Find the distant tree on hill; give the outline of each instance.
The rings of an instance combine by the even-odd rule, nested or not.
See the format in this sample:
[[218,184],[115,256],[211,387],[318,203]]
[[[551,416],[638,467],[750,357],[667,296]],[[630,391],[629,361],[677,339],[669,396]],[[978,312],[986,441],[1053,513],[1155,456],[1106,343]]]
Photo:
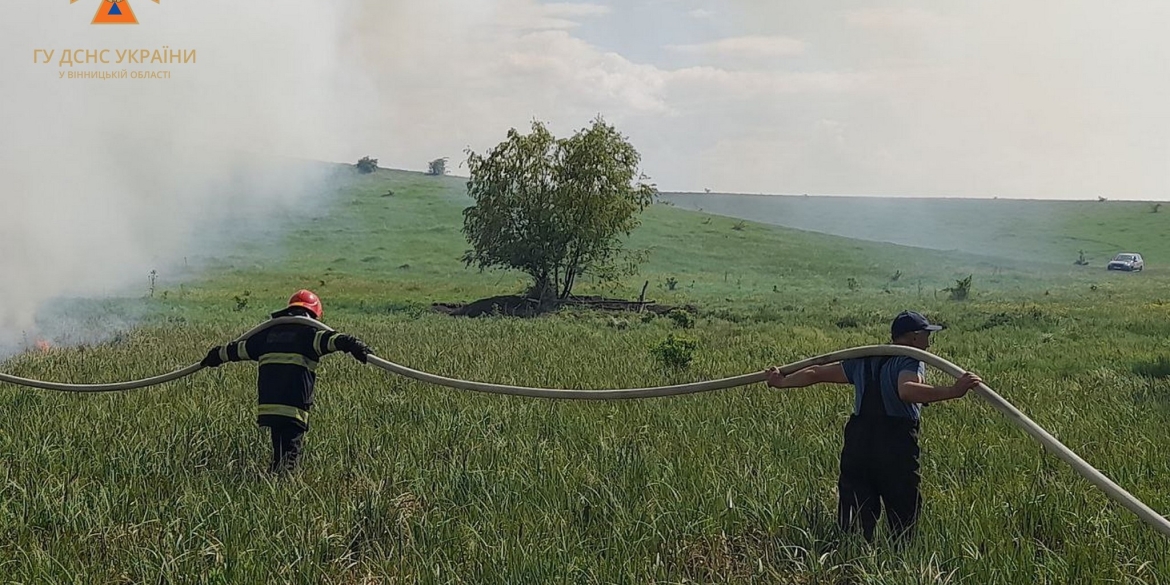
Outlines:
[[426,174],[433,176],[442,176],[447,173],[446,164],[449,157],[444,157],[433,160],[428,163],[428,169]]
[[358,161],[355,166],[360,173],[366,174],[375,172],[377,169],[378,160],[366,156]]
[[472,248],[462,256],[466,265],[520,269],[532,277],[530,295],[543,301],[568,298],[579,275],[591,273],[604,283],[634,273],[646,254],[623,249],[623,238],[640,224],[639,214],[653,202],[658,190],[639,173],[640,154],[616,129],[599,117],[592,124],[566,139],[556,139],[541,122],[534,121],[529,135],[510,129],[506,140],[484,155],[468,151],[469,180],[468,193],[476,203],[464,210],[464,232]]

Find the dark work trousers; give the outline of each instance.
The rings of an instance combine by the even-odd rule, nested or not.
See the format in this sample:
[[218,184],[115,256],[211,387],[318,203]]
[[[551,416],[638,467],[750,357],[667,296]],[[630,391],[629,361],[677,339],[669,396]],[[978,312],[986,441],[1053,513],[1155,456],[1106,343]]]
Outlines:
[[294,423],[274,423],[269,425],[270,429],[273,450],[270,471],[274,472],[289,471],[295,468],[301,454],[304,436],[306,429]]
[[921,508],[918,435],[918,422],[907,418],[887,416],[881,399],[880,372],[885,359],[867,360],[860,415],[852,415],[845,428],[839,482],[838,524],[844,530],[855,530],[859,524],[867,541],[872,541],[877,523],[884,504],[889,527],[894,538],[909,540]]

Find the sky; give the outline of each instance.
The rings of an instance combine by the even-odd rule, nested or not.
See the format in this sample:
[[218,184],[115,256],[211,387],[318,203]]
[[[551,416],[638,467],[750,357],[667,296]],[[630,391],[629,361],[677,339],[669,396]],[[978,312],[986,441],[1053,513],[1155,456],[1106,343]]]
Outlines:
[[383,106],[370,130],[395,136],[377,146],[395,164],[417,167],[424,153],[457,157],[468,146],[480,151],[502,139],[505,127],[523,127],[535,116],[567,134],[600,113],[626,133],[644,156],[645,170],[663,189],[785,193],[978,197],[1170,199],[1170,117],[1164,113],[1169,99],[1170,4],[1156,0],[1129,0],[1119,3],[1080,0],[887,2],[832,0],[813,2],[672,0],[630,0],[582,3],[540,3],[528,0],[437,0],[429,2],[370,2],[362,5],[356,38]]
[[[981,197],[1170,199],[1170,117],[1163,112],[1170,96],[1169,4],[1158,0],[931,1],[596,0],[589,2],[540,2],[536,0],[395,0],[153,2],[132,0],[142,23],[133,29],[87,25],[99,0],[44,2],[2,17],[4,78],[30,70],[31,49],[73,43],[80,47],[135,42],[196,48],[205,58],[156,90],[167,98],[153,105],[164,117],[197,95],[226,112],[286,92],[317,92],[317,113],[275,118],[281,149],[291,155],[347,162],[368,154],[391,166],[419,169],[430,159],[448,155],[457,174],[467,148],[483,151],[536,117],[566,135],[600,115],[618,126],[643,154],[645,170],[662,189],[741,192]],[[270,151],[274,133],[243,128],[213,136],[246,149]],[[28,93],[86,93],[96,84],[60,82]],[[185,140],[192,129],[163,128],[158,131]],[[210,112],[186,121],[201,127]]]
[[[0,15],[0,221],[0,340],[36,326],[35,312],[50,298],[144,290],[150,270],[169,275],[195,255],[208,255],[281,220],[316,212],[325,203],[328,177],[317,167],[282,164],[256,155],[351,163],[368,154],[387,167],[423,170],[428,160],[449,156],[452,173],[463,174],[466,148],[482,153],[504,139],[508,130],[542,119],[559,135],[568,135],[602,114],[642,152],[642,171],[663,190],[798,194],[1170,200],[1170,34],[1170,4],[1162,0],[899,1],[593,0],[589,2],[541,2],[537,0],[252,0],[130,1],[138,25],[90,25],[101,0],[42,0],[12,5]],[[197,53],[194,63],[114,64],[118,51],[165,48]],[[69,79],[68,73],[116,73],[166,70],[166,79]],[[111,63],[64,64],[63,51],[107,50]],[[47,64],[39,50],[55,51]]]

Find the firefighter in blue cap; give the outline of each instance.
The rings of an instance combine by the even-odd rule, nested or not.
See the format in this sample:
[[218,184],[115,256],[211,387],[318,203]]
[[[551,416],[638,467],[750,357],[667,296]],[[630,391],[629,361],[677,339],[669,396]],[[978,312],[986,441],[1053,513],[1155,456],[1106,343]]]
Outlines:
[[[936,387],[925,383],[925,364],[916,359],[903,356],[881,356],[847,360],[803,369],[786,376],[776,368],[768,369],[767,385],[776,388],[797,388],[819,383],[851,384],[855,388],[853,413],[845,427],[838,485],[838,524],[845,531],[861,529],[867,541],[871,541],[884,503],[888,526],[896,539],[907,540],[912,536],[921,507],[918,432],[921,406],[929,403],[961,398],[982,381],[977,375],[967,372],[951,386]],[[928,350],[931,333],[942,329],[917,312],[903,311],[891,324],[891,343]]]
[[[308,429],[309,410],[312,406],[318,360],[325,355],[338,351],[350,353],[354,358],[364,363],[372,351],[364,342],[350,335],[320,330],[306,324],[291,323],[272,326],[244,341],[211,348],[201,364],[206,367],[217,367],[225,362],[251,360],[259,362],[257,424],[270,429],[273,453],[270,470],[274,472],[290,470],[296,466],[302,450],[304,434]],[[320,299],[312,291],[302,290],[293,294],[286,308],[271,314],[272,318],[302,316],[320,320],[324,311]]]

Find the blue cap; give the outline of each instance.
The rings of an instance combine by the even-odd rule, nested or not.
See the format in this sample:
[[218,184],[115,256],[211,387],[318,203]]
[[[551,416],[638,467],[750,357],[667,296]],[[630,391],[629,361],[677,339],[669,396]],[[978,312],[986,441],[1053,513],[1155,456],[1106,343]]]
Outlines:
[[896,316],[891,326],[891,338],[895,339],[905,334],[917,331],[938,331],[943,329],[943,326],[931,324],[923,315],[913,311],[903,311]]

